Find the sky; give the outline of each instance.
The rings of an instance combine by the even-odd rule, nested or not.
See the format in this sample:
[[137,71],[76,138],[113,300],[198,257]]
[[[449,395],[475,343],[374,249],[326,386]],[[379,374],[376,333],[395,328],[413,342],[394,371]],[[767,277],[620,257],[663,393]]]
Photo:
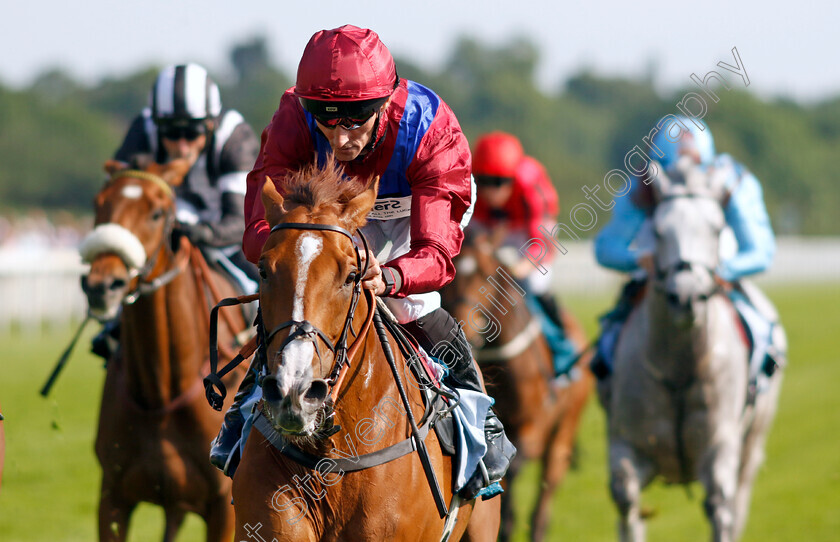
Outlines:
[[[692,72],[702,77],[722,61],[734,66],[732,47],[737,48],[753,90],[764,96],[782,96],[810,102],[840,94],[840,62],[835,58],[840,45],[837,27],[840,4],[832,0],[790,2],[775,0],[741,2],[713,0],[686,2],[643,0],[621,3],[599,0],[572,3],[559,0],[417,0],[410,2],[375,0],[314,0],[291,2],[280,0],[145,0],[141,1],[87,0],[72,2],[53,0],[0,0],[0,83],[17,88],[27,85],[37,74],[58,66],[88,84],[107,76],[123,76],[145,66],[195,61],[203,64],[213,73],[230,73],[229,48],[259,35],[267,37],[273,61],[291,76],[309,37],[316,31],[349,23],[374,29],[393,53],[429,69],[439,68],[451,52],[458,37],[466,34],[489,45],[502,45],[519,35],[534,40],[541,53],[538,82],[545,88],[555,88],[567,77],[584,66],[604,75],[640,76],[656,65],[656,81],[663,89],[689,86]],[[745,84],[735,76],[731,83]]]

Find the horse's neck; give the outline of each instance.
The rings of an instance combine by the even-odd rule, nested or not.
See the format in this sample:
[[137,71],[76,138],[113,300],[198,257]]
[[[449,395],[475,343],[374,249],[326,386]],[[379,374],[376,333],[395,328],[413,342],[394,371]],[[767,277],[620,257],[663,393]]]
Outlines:
[[503,308],[507,311],[504,313],[498,307],[491,303],[489,307],[494,317],[498,320],[500,329],[498,338],[489,346],[501,346],[515,339],[526,330],[532,319],[536,317],[529,309],[527,305],[524,297],[515,300],[515,304],[505,304]]
[[648,343],[648,358],[663,374],[675,381],[688,381],[696,375],[697,365],[705,359],[711,346],[708,341],[710,320],[710,301],[707,301],[700,317],[689,327],[680,327],[670,312],[664,295],[649,287],[643,309],[647,311]]
[[[362,345],[354,357],[335,406],[335,423],[341,426],[341,431],[330,437],[316,442],[311,441],[298,443],[310,451],[335,457],[337,449],[344,454],[366,454],[405,440],[409,435],[409,425],[406,410],[395,382],[395,378],[386,358],[375,327],[372,323]],[[410,402],[415,421],[419,422],[423,413],[420,385],[407,367],[394,338],[389,339],[402,384]],[[366,302],[362,301],[353,322],[363,322],[367,309]]]
[[150,409],[162,408],[191,387],[199,376],[208,346],[208,331],[204,319],[201,305],[206,302],[199,294],[196,282],[191,270],[187,268],[168,284],[153,292],[139,298],[135,303],[124,308],[122,321],[121,338],[126,384],[133,400],[143,407]]

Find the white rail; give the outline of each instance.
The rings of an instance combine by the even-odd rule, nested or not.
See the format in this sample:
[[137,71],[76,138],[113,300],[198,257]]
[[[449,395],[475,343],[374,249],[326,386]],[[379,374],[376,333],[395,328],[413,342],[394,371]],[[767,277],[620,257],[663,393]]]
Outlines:
[[[79,278],[85,268],[74,249],[0,249],[0,335],[18,327],[36,331],[44,326],[62,326],[85,317],[86,302],[79,285]],[[772,270],[759,278],[758,283],[765,285],[840,282],[840,238],[783,238],[778,241],[778,249]],[[555,280],[559,292],[566,295],[593,296],[613,295],[624,279],[623,275],[600,268],[594,260],[591,242],[566,243],[568,254],[556,257]]]

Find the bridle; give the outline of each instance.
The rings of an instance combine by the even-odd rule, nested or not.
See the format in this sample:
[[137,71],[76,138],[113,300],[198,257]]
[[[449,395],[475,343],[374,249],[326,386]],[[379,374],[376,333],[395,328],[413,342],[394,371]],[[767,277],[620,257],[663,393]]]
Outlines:
[[[705,263],[681,259],[665,267],[661,267],[655,258],[655,275],[651,281],[654,289],[663,293],[669,298],[675,295],[665,288],[664,282],[670,272],[677,272],[690,270],[695,267],[700,267],[706,270],[712,277],[716,277],[716,270]],[[687,193],[685,194],[671,194],[660,197],[657,201],[657,205],[665,201],[680,199],[709,199],[716,202],[720,205],[720,201],[708,195],[700,194]],[[698,295],[696,299],[701,302],[706,301],[721,291],[723,289],[716,279],[714,288],[709,291]],[[655,238],[659,241],[661,236],[655,226],[655,214],[651,219],[654,223],[653,231]]]
[[[352,332],[352,322],[362,290],[362,280],[368,270],[370,263],[369,258],[365,258],[364,267],[359,249],[351,232],[335,225],[290,222],[278,224],[271,228],[269,235],[281,230],[289,229],[296,230],[328,231],[338,233],[348,238],[353,245],[356,256],[357,267],[361,270],[354,279],[352,296],[340,335],[334,342],[321,330],[306,320],[289,320],[278,325],[267,333],[261,322],[259,326],[262,337],[262,355],[266,356],[268,346],[279,332],[288,328],[293,328],[280,344],[278,351],[282,351],[287,345],[296,340],[313,341],[319,361],[322,357],[318,342],[318,337],[334,355],[335,361],[329,376],[326,381],[331,388],[330,395],[335,402],[341,384],[352,359],[360,346],[372,319],[375,309],[372,294],[368,300],[369,309],[363,328],[358,334],[353,333],[356,338],[352,346],[348,350],[347,343],[348,334]],[[361,231],[357,230],[366,254],[368,253],[368,243]]]
[[[125,305],[130,305],[137,301],[140,297],[154,292],[169,283],[185,269],[189,258],[189,251],[185,250],[176,265],[156,277],[149,279],[161,253],[166,249],[174,229],[175,219],[174,206],[170,206],[167,212],[160,242],[151,256],[140,269],[130,269],[130,279],[137,278],[137,284],[134,289],[127,293],[121,302]],[[110,180],[112,182],[120,178],[129,177],[149,181],[161,188],[171,201],[174,200],[174,193],[171,186],[161,177],[152,173],[140,170],[132,170],[128,169],[119,171],[113,174]]]

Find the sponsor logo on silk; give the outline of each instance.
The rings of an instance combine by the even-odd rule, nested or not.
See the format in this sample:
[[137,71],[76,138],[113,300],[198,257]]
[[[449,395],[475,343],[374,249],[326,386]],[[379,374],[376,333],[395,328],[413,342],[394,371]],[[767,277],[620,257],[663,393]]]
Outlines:
[[411,196],[400,197],[384,198],[377,199],[372,210],[368,215],[369,219],[388,220],[409,217],[411,209]]

